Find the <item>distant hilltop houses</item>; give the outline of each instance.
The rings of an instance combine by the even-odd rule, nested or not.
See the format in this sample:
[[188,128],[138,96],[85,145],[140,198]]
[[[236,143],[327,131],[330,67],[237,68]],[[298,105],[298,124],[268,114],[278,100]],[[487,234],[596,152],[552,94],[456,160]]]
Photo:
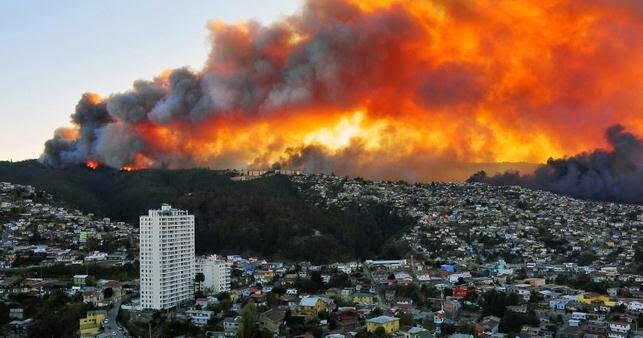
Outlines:
[[278,175],[282,175],[293,176],[306,174],[302,170],[280,169],[272,169],[268,170],[256,169],[242,169],[232,171],[237,175],[231,178],[231,179],[235,181],[245,181],[254,179],[265,176]]

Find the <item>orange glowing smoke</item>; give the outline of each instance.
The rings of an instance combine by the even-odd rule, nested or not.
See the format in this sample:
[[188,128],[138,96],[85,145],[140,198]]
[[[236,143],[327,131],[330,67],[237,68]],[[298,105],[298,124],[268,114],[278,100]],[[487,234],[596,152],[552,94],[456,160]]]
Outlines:
[[134,90],[107,98],[106,110],[114,121],[100,123],[86,153],[113,167],[126,168],[208,166],[214,168],[266,167],[276,165],[307,170],[378,178],[435,179],[465,179],[471,172],[457,164],[468,162],[538,162],[604,146],[603,129],[618,122],[635,133],[643,133],[643,7],[627,1],[574,0],[518,1],[310,1],[305,3],[302,13],[265,27],[253,21],[230,24],[211,22],[212,50],[205,68],[196,74],[183,69],[166,72],[150,83],[136,83]]

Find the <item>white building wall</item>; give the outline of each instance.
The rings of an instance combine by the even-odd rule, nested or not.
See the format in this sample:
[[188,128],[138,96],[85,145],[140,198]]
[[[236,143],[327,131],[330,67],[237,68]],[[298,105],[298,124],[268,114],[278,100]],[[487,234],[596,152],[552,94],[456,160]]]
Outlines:
[[149,210],[148,215],[140,217],[140,271],[141,307],[151,309],[168,309],[186,301],[192,300],[194,296],[195,254],[194,235],[195,223],[193,215],[189,215],[187,211],[175,209],[165,203],[160,210]]
[[212,255],[198,260],[196,266],[196,272],[205,274],[204,275],[203,289],[204,288],[214,293],[226,292],[230,291],[230,282],[231,268],[229,263],[222,259],[218,259],[216,255]]

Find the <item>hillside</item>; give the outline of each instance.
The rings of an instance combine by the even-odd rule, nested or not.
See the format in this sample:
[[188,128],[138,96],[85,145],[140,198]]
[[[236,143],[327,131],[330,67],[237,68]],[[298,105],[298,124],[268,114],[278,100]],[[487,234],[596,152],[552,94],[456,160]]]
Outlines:
[[160,170],[145,170],[126,172],[104,167],[92,170],[84,166],[70,166],[63,168],[53,168],[42,164],[34,160],[19,162],[0,162],[0,180],[23,184],[27,184],[46,191],[63,201],[86,212],[91,212],[119,220],[137,223],[139,214],[150,208],[157,207],[164,202],[171,202],[184,194],[199,191],[211,191],[215,189],[225,189],[234,185],[226,172],[201,169],[193,169],[176,171]]
[[390,207],[378,203],[354,204],[349,206],[320,208],[308,202],[287,176],[271,176],[244,182],[231,181],[229,172],[203,169],[175,170],[145,170],[125,172],[107,168],[90,169],[83,166],[68,167],[63,169],[52,168],[35,161],[14,162],[0,162],[0,181],[31,185],[50,193],[57,199],[75,208],[137,225],[139,216],[151,208],[158,208],[161,203],[168,202],[195,214],[197,222],[196,248],[198,253],[250,253],[289,259],[309,259],[317,262],[335,259],[350,259],[354,257],[372,257],[382,253],[391,256],[400,255],[393,248],[381,250],[382,246],[391,244],[390,237],[413,224],[411,218],[392,212]]

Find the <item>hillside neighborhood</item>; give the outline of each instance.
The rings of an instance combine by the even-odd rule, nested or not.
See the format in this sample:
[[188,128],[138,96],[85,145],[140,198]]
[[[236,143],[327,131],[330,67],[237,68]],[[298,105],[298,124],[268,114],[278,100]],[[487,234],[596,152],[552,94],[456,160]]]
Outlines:
[[[643,206],[590,202],[522,188],[458,183],[410,184],[403,182],[376,182],[326,175],[287,174],[307,200],[321,208],[373,201],[386,204],[417,221],[414,225],[390,239],[409,249],[403,257],[377,257],[324,264],[223,253],[195,257],[190,299],[163,311],[146,308],[141,302],[140,258],[147,259],[140,251],[140,227],[81,212],[56,201],[53,196],[29,186],[0,182],[0,218],[2,225],[0,298],[0,326],[6,337],[40,337],[52,332],[57,336],[103,337],[109,336],[168,337],[389,337],[412,338],[447,337],[514,337],[609,338],[643,337],[643,275],[642,266]],[[174,210],[164,205],[159,212]]]

